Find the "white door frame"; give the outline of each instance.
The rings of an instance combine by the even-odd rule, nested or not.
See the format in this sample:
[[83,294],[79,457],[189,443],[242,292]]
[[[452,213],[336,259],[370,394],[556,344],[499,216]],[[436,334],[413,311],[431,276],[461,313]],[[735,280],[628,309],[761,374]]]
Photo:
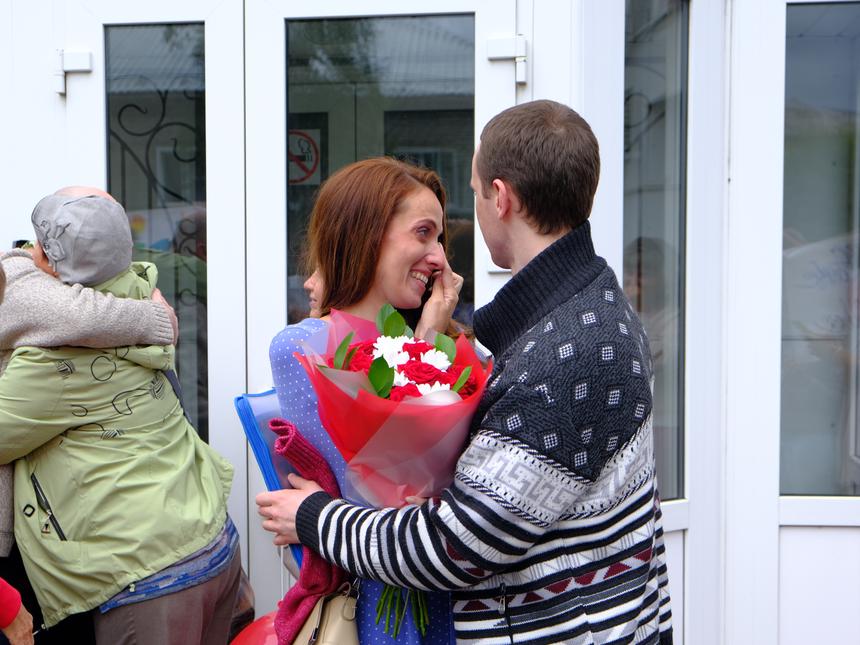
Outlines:
[[[475,126],[476,138],[484,124],[497,112],[516,103],[514,61],[487,61],[486,40],[492,36],[514,36],[516,27],[516,0],[439,0],[432,4],[419,0],[410,0],[394,3],[383,0],[368,0],[358,5],[337,0],[319,0],[313,3],[296,3],[289,0],[246,3],[245,20],[247,34],[245,80],[247,113],[246,128],[247,161],[246,176],[248,224],[247,300],[248,304],[248,383],[250,391],[261,391],[272,387],[268,351],[271,338],[286,325],[286,255],[287,251],[286,204],[286,21],[292,19],[371,17],[410,15],[475,14]],[[280,595],[277,554],[271,546],[271,537],[251,520],[250,572],[260,610],[271,609]],[[507,276],[493,272],[488,253],[476,227],[475,264],[476,307],[490,299]],[[257,468],[252,465],[249,469],[248,503],[253,515],[253,495],[265,489]]]
[[[209,437],[210,444],[234,465],[235,471],[228,509],[247,549],[247,451],[245,438],[233,407],[233,397],[246,390],[245,358],[244,187],[240,179],[244,174],[243,98],[241,93],[243,68],[242,0],[195,0],[189,1],[155,0],[145,3],[120,3],[109,0],[70,0],[58,6],[54,24],[61,30],[56,36],[56,49],[92,53],[92,73],[67,75],[65,98],[58,99],[64,120],[62,129],[64,162],[61,166],[68,174],[61,183],[79,183],[106,187],[107,169],[104,26],[115,25],[203,22],[205,32],[205,64],[207,183],[206,200],[207,222],[208,343]],[[42,81],[46,91],[52,91],[46,79]]]
[[755,642],[724,640],[724,603],[725,583],[723,549],[724,497],[725,383],[723,351],[725,293],[723,288],[726,237],[727,147],[728,117],[728,26],[725,0],[691,0],[689,12],[689,54],[688,65],[686,242],[685,339],[684,491],[688,506],[684,548],[683,596],[684,600],[684,643],[699,645],[716,645],[726,642]]
[[[780,496],[782,268],[786,18],[788,0],[757,0],[732,2],[730,133],[731,166],[726,237],[726,369],[726,641],[776,645],[780,639],[780,527],[860,527],[860,497]],[[825,0],[805,0],[796,4],[821,3]]]

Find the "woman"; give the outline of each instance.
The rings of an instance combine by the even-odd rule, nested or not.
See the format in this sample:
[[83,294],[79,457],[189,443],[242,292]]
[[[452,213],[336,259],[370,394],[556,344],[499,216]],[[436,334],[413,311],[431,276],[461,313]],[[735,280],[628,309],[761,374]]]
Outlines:
[[[316,397],[305,373],[292,354],[301,350],[301,343],[326,329],[329,314],[333,308],[371,321],[385,302],[416,315],[415,334],[422,338],[432,331],[443,332],[448,328],[463,280],[451,271],[445,256],[447,226],[444,213],[446,194],[436,173],[389,158],[376,158],[354,163],[336,172],[323,186],[310,217],[308,264],[316,269],[305,285],[310,297],[313,311],[318,311],[322,319],[308,319],[284,329],[272,342],[270,356],[275,386],[284,414],[325,457],[343,489],[346,463],[321,426],[317,411]],[[448,593],[429,593],[430,627],[422,639],[410,618],[398,636],[397,643],[442,643],[454,641]],[[376,625],[376,605],[384,585],[374,581],[364,581],[359,599],[358,626],[361,643],[389,643],[392,638],[384,633],[384,619]]]

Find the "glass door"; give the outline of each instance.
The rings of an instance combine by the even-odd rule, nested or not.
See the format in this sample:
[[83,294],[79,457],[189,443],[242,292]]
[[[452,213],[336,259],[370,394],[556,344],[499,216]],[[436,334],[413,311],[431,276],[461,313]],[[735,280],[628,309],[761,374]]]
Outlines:
[[201,435],[236,467],[228,509],[247,545],[246,443],[232,405],[233,397],[246,390],[244,327],[244,272],[243,122],[241,1],[194,0],[181,3],[158,1],[143,4],[69,0],[57,14],[66,27],[62,46],[67,62],[89,60],[89,69],[64,74],[58,102],[67,120],[62,130],[67,157],[62,183],[83,183],[105,188],[126,207],[135,244],[135,258],[154,262],[159,270],[158,286],[177,311],[180,326],[176,360],[185,408]]
[[[516,8],[514,0],[490,3],[473,0],[445,0],[432,4],[414,1],[393,4],[379,0],[361,3],[360,11],[347,3],[327,0],[304,6],[285,1],[246,4],[247,183],[248,217],[249,386],[253,390],[265,390],[272,384],[267,349],[272,338],[284,325],[306,316],[301,257],[304,231],[315,191],[323,180],[345,163],[384,153],[416,161],[439,171],[449,194],[454,268],[467,278],[458,316],[468,322],[475,304],[488,301],[505,277],[494,273],[480,234],[474,224],[472,196],[468,186],[474,142],[485,122],[496,113],[516,102],[515,60],[491,60],[487,58],[488,40],[515,36]],[[280,593],[277,558],[269,537],[252,526],[251,571],[259,606],[273,606]],[[254,469],[249,472],[251,491],[264,489]]]
[[858,493],[856,409],[858,350],[858,176],[858,97],[860,93],[860,2],[790,2],[774,0],[751,7],[738,2],[733,39],[731,173],[728,269],[727,399],[728,403],[727,640],[790,645],[812,642],[848,642],[857,631],[854,610],[860,598],[853,572],[860,571],[860,499]]

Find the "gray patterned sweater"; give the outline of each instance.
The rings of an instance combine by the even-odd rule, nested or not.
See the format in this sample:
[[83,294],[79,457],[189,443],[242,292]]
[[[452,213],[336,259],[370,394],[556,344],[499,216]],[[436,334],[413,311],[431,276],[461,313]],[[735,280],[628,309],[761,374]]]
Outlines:
[[[28,251],[15,250],[0,254],[0,265],[6,276],[6,290],[0,306],[0,374],[4,369],[9,349],[25,346],[50,347],[68,345],[91,347],[110,347],[140,344],[168,345],[173,343],[172,325],[166,311],[158,303],[118,299],[78,285],[67,286],[36,267]],[[12,524],[12,466],[0,466],[0,557],[6,557],[13,543]]]
[[475,318],[476,336],[497,356],[494,371],[474,421],[471,439],[456,467],[454,484],[440,496],[417,508],[367,510],[316,492],[299,507],[297,522],[301,542],[352,573],[405,587],[452,590],[457,642],[504,643],[602,643],[671,644],[671,618],[659,506],[655,478],[651,424],[650,356],[644,332],[606,262],[595,255],[587,222],[544,250],[515,276]]

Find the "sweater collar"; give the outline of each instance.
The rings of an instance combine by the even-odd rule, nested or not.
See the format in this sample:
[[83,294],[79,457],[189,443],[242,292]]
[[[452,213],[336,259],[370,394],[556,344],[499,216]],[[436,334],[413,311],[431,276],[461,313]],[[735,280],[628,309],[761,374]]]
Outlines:
[[596,256],[590,234],[590,223],[586,221],[552,244],[530,261],[499,290],[491,302],[476,311],[474,317],[474,327],[477,339],[498,358],[522,334],[560,304],[570,299],[596,278],[606,265],[605,259]]

